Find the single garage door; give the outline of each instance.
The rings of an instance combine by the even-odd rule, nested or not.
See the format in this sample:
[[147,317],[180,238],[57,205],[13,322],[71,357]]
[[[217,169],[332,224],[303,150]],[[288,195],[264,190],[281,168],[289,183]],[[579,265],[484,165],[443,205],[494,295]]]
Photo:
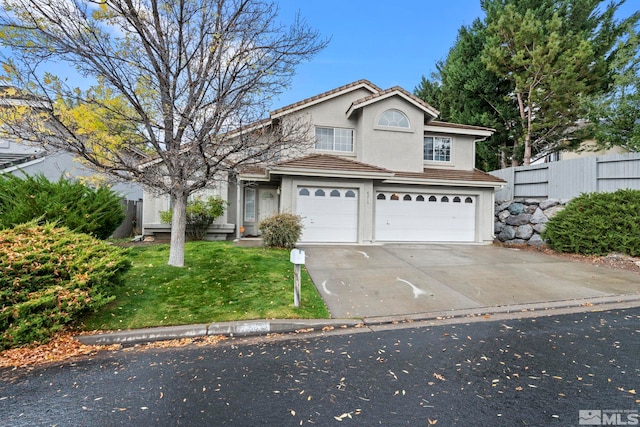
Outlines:
[[358,189],[323,187],[299,187],[297,193],[296,213],[302,217],[303,228],[301,242],[356,242],[358,225]]
[[475,242],[476,197],[471,195],[440,195],[424,193],[406,193],[376,192],[375,239],[379,241],[442,242]]

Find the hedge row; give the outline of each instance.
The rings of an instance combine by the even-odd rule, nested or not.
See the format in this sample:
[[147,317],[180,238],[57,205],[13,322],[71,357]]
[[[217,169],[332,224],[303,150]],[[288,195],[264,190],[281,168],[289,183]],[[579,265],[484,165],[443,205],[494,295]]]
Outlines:
[[571,200],[565,209],[556,214],[547,225],[543,237],[551,248],[560,252],[569,252],[590,255],[605,255],[616,252],[633,256],[640,256],[640,190],[619,190],[611,193],[593,193],[583,194]]
[[107,239],[124,220],[124,212],[120,196],[107,187],[101,187],[93,189],[77,181],[73,181],[62,178],[56,182],[49,181],[42,175],[19,177],[9,174],[0,175],[0,229],[10,228],[17,224],[26,223],[33,220],[44,222],[56,222],[60,225],[79,232],[86,233],[101,239]]
[[32,222],[18,225],[11,229],[0,231],[0,332],[0,350],[33,342],[44,342],[83,312],[100,308],[113,299],[110,291],[130,264],[126,250],[114,246],[85,234],[73,232],[66,228],[57,227],[51,224],[39,225]]

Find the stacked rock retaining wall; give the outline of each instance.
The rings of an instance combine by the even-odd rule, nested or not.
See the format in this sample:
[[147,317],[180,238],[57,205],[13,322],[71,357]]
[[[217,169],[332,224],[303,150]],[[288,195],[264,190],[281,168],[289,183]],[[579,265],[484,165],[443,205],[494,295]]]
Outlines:
[[546,223],[559,211],[563,209],[568,200],[550,199],[518,199],[510,201],[496,203],[495,208],[495,215],[494,232],[496,236],[496,240],[505,244],[512,244],[514,245],[523,244],[538,246],[545,244],[541,236],[546,227]]

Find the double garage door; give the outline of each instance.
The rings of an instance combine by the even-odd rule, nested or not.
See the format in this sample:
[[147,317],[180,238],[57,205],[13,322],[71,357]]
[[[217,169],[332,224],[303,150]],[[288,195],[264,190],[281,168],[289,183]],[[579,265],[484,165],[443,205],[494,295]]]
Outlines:
[[[475,242],[476,216],[476,197],[472,195],[439,195],[423,193],[408,193],[376,192],[375,209],[374,240],[379,241],[412,242]],[[296,213],[302,217],[303,228],[301,242],[358,242],[358,218],[359,194],[358,189],[335,187],[298,187],[296,199]]]
[[441,242],[475,242],[476,206],[476,196],[452,195],[440,195],[420,193],[406,193],[376,192],[375,232],[376,240],[381,241]]

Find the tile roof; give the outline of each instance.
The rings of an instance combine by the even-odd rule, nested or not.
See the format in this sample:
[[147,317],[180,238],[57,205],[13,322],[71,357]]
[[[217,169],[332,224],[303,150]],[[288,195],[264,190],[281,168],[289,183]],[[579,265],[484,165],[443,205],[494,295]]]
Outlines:
[[367,164],[353,160],[333,155],[323,154],[314,154],[304,157],[286,161],[275,166],[274,169],[290,168],[291,169],[305,169],[326,170],[376,173],[391,174],[392,172],[386,169]]
[[423,172],[394,172],[395,177],[415,179],[430,179],[456,181],[468,181],[489,182],[504,183],[505,181],[492,175],[477,169],[469,170],[444,169],[430,168],[424,168]]
[[4,169],[24,163],[42,157],[43,153],[0,153],[0,170]]
[[[436,168],[426,168],[421,172],[412,172],[394,171],[334,155],[322,154],[313,154],[304,157],[288,160],[269,168],[270,171],[277,173],[287,169],[294,170],[338,172],[335,176],[339,176],[339,172],[353,172],[385,175],[382,179],[393,181],[394,178],[416,180],[432,180],[501,183],[506,182],[501,179],[477,169],[471,170],[440,169]],[[261,174],[267,171],[263,169],[247,170],[242,174]]]
[[280,114],[288,110],[291,110],[313,102],[330,96],[344,91],[348,89],[363,85],[369,86],[373,89],[378,92],[380,92],[383,90],[377,86],[366,79],[362,79],[357,81],[347,84],[331,90],[305,99],[273,111],[271,113],[272,116]]

